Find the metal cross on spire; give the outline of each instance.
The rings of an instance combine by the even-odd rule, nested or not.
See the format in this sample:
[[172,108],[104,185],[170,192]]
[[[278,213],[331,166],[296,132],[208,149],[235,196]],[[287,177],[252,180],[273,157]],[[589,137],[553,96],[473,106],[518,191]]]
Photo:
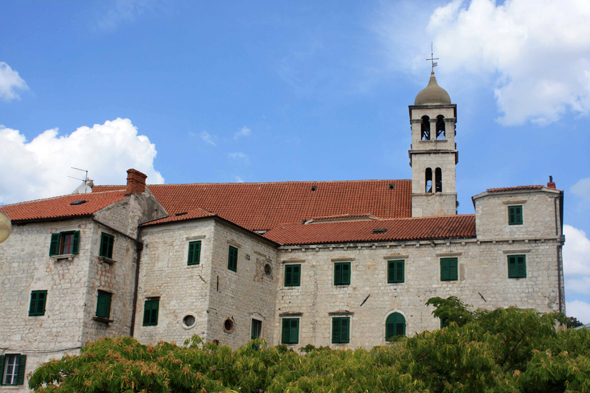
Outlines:
[[439,60],[439,58],[434,58],[433,55],[433,44],[431,41],[431,58],[425,60],[433,62],[432,63],[432,73],[435,66],[436,67],[438,63],[433,60]]

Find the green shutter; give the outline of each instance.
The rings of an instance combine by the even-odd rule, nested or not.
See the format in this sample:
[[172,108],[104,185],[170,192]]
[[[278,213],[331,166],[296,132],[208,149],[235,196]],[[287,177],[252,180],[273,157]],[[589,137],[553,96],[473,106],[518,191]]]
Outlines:
[[458,280],[458,259],[456,258],[454,258],[449,261],[449,279],[452,280]]
[[341,285],[342,283],[342,264],[340,263],[335,263],[334,266],[334,285]]
[[332,343],[339,343],[340,341],[340,322],[339,318],[333,318],[332,321]]
[[516,265],[516,257],[514,256],[508,256],[508,277],[511,278],[515,278],[517,277],[516,270],[517,272]]
[[[198,241],[194,242],[190,242],[189,244],[188,259],[187,264],[190,265],[200,265],[200,261],[201,241]],[[229,266],[229,261],[228,263],[228,268]]]
[[23,385],[25,376],[26,362],[26,355],[19,355],[19,360],[17,374],[16,385]]
[[400,260],[398,261],[388,261],[388,283],[404,283],[404,278],[405,260]]
[[517,263],[518,269],[517,273],[519,278],[526,278],[526,260],[525,255],[519,255],[517,258]]
[[283,344],[287,344],[289,343],[290,335],[289,336],[290,330],[290,321],[287,319],[283,319],[282,322],[282,334],[281,343]]
[[[386,334],[385,338],[386,340],[390,340],[394,335],[395,337],[395,327],[394,323],[390,322],[386,322]],[[388,319],[389,321],[389,318]]]
[[74,235],[73,246],[73,254],[76,255],[79,253],[80,232],[81,231],[76,231],[72,234]]
[[441,258],[440,262],[441,270],[441,281],[454,281],[458,280],[458,258]]
[[396,262],[396,282],[401,283],[403,283],[405,278],[404,277],[404,269],[405,261],[401,260]]
[[301,265],[295,265],[293,269],[293,285],[296,286],[300,286],[300,279]]
[[349,343],[350,339],[350,318],[341,318],[341,322],[340,341],[342,343]]
[[298,344],[299,321],[299,319],[293,319],[291,320],[290,339],[290,343],[293,344]]
[[445,281],[449,280],[449,267],[448,263],[446,259],[441,259],[441,263],[440,261],[441,267],[441,281]]
[[47,295],[47,290],[41,291],[31,291],[31,298],[29,312],[29,316],[43,316],[45,312],[45,308]]
[[5,367],[4,363],[5,355],[0,355],[0,387],[3,383],[4,379],[4,367]]
[[143,326],[156,326],[158,322],[159,304],[159,299],[151,299],[145,301],[144,306],[144,311]]
[[509,225],[522,225],[523,223],[522,205],[518,205],[520,206],[508,206],[509,221]]
[[50,256],[57,255],[59,254],[60,236],[62,235],[59,233],[53,233],[51,236],[50,249],[49,254]]
[[508,278],[526,278],[527,274],[526,273],[526,255],[509,255],[508,258]]
[[98,291],[97,308],[96,313],[96,317],[108,319],[110,317],[111,299],[111,294],[106,292]]
[[237,272],[238,249],[232,246],[229,246],[228,257],[228,269]]
[[390,283],[394,283],[395,281],[395,265],[393,261],[388,261],[387,272],[387,282]]
[[341,284],[344,285],[350,285],[351,281],[351,263],[343,263],[342,265],[342,269],[341,273],[342,275]]
[[31,294],[30,306],[29,311],[29,316],[34,316],[36,315],[37,305],[37,292],[35,291],[34,290]]
[[288,287],[300,286],[300,277],[301,265],[285,265],[285,286]]
[[401,314],[397,312],[389,315],[386,321],[386,338],[388,341],[391,337],[400,335],[405,336],[406,329],[405,322],[405,318]]
[[[101,233],[101,240],[99,256],[104,257],[111,258],[111,260],[113,255],[114,241],[114,236],[105,233]],[[76,249],[76,246],[74,246],[74,249]]]

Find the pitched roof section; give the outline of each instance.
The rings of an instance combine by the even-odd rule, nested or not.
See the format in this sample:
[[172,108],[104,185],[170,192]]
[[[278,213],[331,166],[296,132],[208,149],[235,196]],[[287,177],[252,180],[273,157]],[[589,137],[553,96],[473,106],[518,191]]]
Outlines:
[[490,193],[499,192],[517,191],[528,190],[532,190],[541,189],[545,187],[541,185],[527,185],[525,186],[506,187],[502,188],[492,188],[485,190]]
[[[361,180],[357,181],[243,183],[148,185],[150,190],[171,216],[179,213],[193,211],[199,208],[220,216],[250,230],[269,230],[282,223],[299,223],[312,218],[346,214],[357,215],[369,214],[376,217],[389,218],[411,217],[411,180]],[[125,186],[95,186],[94,191],[124,190]]]
[[[88,216],[110,205],[126,198],[125,192],[123,186],[123,191],[97,192],[82,194],[74,194],[8,205],[0,206],[0,210],[7,214],[13,222],[37,220],[69,218]],[[71,204],[80,201],[86,201],[78,204]]]
[[196,209],[189,211],[176,213],[165,218],[159,219],[142,224],[142,226],[147,226],[160,224],[165,223],[183,221],[195,219],[199,218],[212,217],[218,216],[217,215],[206,211],[202,209]]
[[457,238],[472,238],[476,236],[475,225],[475,215],[455,215],[451,216],[424,217],[395,219],[376,221],[366,221],[327,223],[320,223],[313,225],[295,224],[281,225],[263,235],[271,240],[284,245],[298,245],[332,243],[367,242],[415,240],[427,240]]

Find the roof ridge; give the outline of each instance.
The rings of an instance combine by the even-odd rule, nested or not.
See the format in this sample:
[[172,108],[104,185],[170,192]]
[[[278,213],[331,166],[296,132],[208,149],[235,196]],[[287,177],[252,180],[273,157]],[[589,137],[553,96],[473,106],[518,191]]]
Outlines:
[[[411,179],[362,179],[358,180],[312,180],[284,181],[252,182],[223,182],[217,183],[213,182],[203,183],[174,183],[152,184],[147,184],[148,187],[173,186],[209,185],[244,185],[267,184],[279,184],[302,183],[331,183],[354,182],[376,182],[374,181],[383,182],[392,181],[411,182]],[[125,185],[103,185],[101,184],[94,187],[125,187]]]
[[10,204],[0,205],[0,209],[5,208],[3,207],[8,207],[26,204],[30,203],[34,203],[44,201],[52,200],[65,197],[77,195],[89,195],[106,194],[111,193],[122,192],[119,190],[110,190],[108,191],[101,191],[82,194],[69,194],[54,196],[53,197],[41,198],[32,200],[13,203]]

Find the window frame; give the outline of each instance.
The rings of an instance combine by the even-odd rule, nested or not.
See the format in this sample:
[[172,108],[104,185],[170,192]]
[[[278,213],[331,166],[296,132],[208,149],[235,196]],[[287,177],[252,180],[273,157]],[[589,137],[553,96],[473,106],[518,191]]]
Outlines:
[[[160,298],[149,298],[145,300],[144,305],[143,326],[157,326],[159,317],[159,308]],[[156,312],[155,313],[155,322],[153,317],[152,313]]]
[[[109,320],[111,311],[112,301],[112,293],[101,290],[97,290],[97,306],[95,316],[96,318]],[[107,311],[104,315],[102,312],[101,307],[101,303],[105,302],[108,298],[108,307],[104,307]]]
[[[29,316],[44,316],[46,311],[47,294],[47,290],[32,290],[31,293],[29,311]],[[43,295],[41,300],[39,295]],[[42,302],[41,307],[41,311],[40,308],[40,302]]]
[[[285,264],[284,273],[285,277],[284,278],[284,287],[301,287],[301,264]],[[292,270],[297,267],[297,274]],[[294,276],[298,277],[297,278],[296,283],[294,280]],[[291,268],[291,272],[289,272],[289,268]]]
[[[49,256],[73,255],[77,255],[79,253],[80,233],[79,229],[78,230],[70,231],[56,232],[51,234],[50,243]],[[71,244],[72,252],[70,253],[63,253],[64,242],[65,236],[70,236],[68,235],[73,235],[72,239],[72,243],[66,243]]]
[[[26,365],[26,355],[12,353],[8,353],[0,356],[0,386],[15,386],[24,384]],[[13,358],[16,360],[12,365],[11,382],[6,382],[8,367],[11,365],[7,362],[7,358]]]
[[[351,323],[351,318],[348,316],[337,316],[332,318],[332,333],[331,344],[346,344],[350,343]],[[345,333],[345,337],[344,337],[343,330]]]
[[[334,262],[334,286],[347,286],[351,285],[352,267],[350,262]],[[345,277],[345,270],[348,272],[347,277]],[[346,265],[347,269],[344,269]]]
[[[447,257],[445,258],[440,258],[440,281],[459,281],[459,276],[458,272],[459,268],[458,257]],[[454,268],[454,272],[451,272],[451,264],[446,266],[447,272],[446,277],[444,273],[445,269],[444,264],[449,264],[453,261],[455,265]]]
[[[295,345],[299,344],[299,336],[300,318],[282,318],[281,327],[281,344],[290,345]],[[295,322],[296,327],[293,327],[293,322]],[[286,333],[287,331],[288,340],[286,340]],[[293,339],[294,334],[295,335],[295,339]],[[295,334],[293,332],[295,329]],[[287,327],[285,326],[287,323]]]
[[[109,234],[104,232],[101,232],[101,238],[99,250],[99,256],[111,259],[113,259],[114,248],[114,244],[115,236]],[[106,251],[105,253],[105,249],[106,247]]]
[[[251,322],[251,338],[252,340],[262,338],[262,321],[258,319],[252,317]],[[258,334],[255,338],[255,331],[256,331],[255,327],[259,328],[258,329]]]
[[[402,336],[407,337],[406,330],[407,332],[407,322],[405,316],[399,312],[396,311],[389,314],[386,319],[385,324],[385,341],[389,341],[393,337]],[[400,335],[398,332],[398,327],[400,323],[397,321],[400,316],[403,321],[402,329],[403,331]],[[395,333],[388,338],[388,329],[390,325]]]
[[238,248],[234,246],[230,245],[229,244],[228,253],[228,270],[235,272],[237,272],[238,258]]
[[[513,254],[507,255],[508,275],[508,279],[516,279],[527,278],[527,273],[526,254]],[[513,267],[511,267],[511,259],[514,263]],[[522,257],[522,261],[517,260]]]
[[523,205],[509,205],[507,210],[508,214],[508,225],[510,226],[523,225],[524,222]]
[[189,242],[187,262],[187,266],[195,266],[200,265],[200,261],[202,244],[201,240],[197,240],[199,241],[193,241]]
[[[405,283],[405,260],[387,260],[387,284],[394,284]],[[399,274],[399,265],[401,265],[402,276],[400,281]],[[393,269],[393,278],[391,273]]]

